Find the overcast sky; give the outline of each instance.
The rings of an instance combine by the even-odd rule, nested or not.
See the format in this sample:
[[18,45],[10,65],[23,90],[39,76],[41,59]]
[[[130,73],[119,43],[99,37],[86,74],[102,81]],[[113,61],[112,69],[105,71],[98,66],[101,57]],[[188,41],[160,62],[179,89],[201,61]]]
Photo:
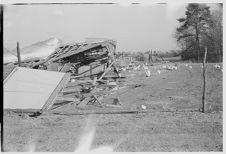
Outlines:
[[54,37],[60,39],[64,42],[83,42],[86,37],[97,37],[113,39],[117,41],[117,51],[129,51],[133,52],[138,51],[146,51],[150,49],[166,51],[177,48],[176,40],[173,37],[175,30],[179,25],[176,19],[184,17],[186,4],[167,4],[139,5],[121,6],[117,4],[61,4],[55,5],[51,4],[47,5],[6,5],[4,9],[4,46],[12,51],[16,46],[16,41],[19,41],[21,46],[25,46]]

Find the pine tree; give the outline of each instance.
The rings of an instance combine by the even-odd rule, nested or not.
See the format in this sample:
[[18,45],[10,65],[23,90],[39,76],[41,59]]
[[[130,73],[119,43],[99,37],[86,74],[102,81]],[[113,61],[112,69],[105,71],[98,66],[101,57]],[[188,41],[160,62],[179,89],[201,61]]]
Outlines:
[[184,50],[184,52],[183,52],[185,56],[188,56],[188,52],[190,55],[189,59],[190,58],[197,60],[199,62],[201,57],[200,56],[200,52],[201,46],[200,42],[207,33],[209,33],[209,29],[211,21],[211,16],[210,12],[209,7],[204,4],[200,4],[192,3],[187,6],[185,14],[187,16],[184,18],[179,18],[178,20],[181,24],[179,28],[177,28],[177,40],[182,46]]

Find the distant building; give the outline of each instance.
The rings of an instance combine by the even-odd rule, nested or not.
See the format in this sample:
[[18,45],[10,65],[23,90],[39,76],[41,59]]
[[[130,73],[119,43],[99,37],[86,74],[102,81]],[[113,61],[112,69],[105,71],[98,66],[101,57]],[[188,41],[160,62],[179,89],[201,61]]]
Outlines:
[[134,56],[126,53],[122,55],[117,59],[129,62],[135,61],[136,59]]

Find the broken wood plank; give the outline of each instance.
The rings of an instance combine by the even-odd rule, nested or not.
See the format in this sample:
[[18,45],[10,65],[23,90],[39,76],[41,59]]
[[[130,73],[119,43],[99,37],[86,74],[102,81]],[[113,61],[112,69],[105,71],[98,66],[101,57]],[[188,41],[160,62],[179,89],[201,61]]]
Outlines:
[[74,102],[79,100],[79,99],[72,97],[60,97],[62,96],[58,97],[54,100],[57,101],[65,101]]
[[92,93],[91,94],[94,99],[95,99],[94,102],[96,101],[102,108],[103,106],[103,105],[97,97]]
[[51,57],[50,61],[54,61],[54,60],[62,55],[63,55],[70,51],[71,46],[66,45],[64,48],[63,48],[57,53],[53,56]]
[[110,71],[111,66],[114,64],[114,60],[108,67],[98,80],[102,80],[102,79],[107,72]]
[[76,102],[76,106],[80,106],[78,107],[84,106],[89,102],[91,98],[90,97],[89,95],[88,97],[86,97],[81,101],[77,103]]

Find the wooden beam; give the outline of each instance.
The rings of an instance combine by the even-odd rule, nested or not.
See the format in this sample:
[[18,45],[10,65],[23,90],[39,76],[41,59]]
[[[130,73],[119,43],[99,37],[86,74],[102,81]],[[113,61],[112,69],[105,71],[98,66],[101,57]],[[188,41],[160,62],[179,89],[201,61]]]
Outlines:
[[51,57],[52,58],[48,60],[50,61],[55,61],[56,58],[60,57],[60,56],[65,54],[70,51],[71,46],[66,46],[60,50],[54,55]]
[[106,73],[110,70],[111,66],[114,64],[114,60],[108,67],[98,80],[101,81],[99,80],[103,80],[102,79]]
[[103,107],[103,105],[97,97],[92,93],[91,94],[94,99],[94,103],[96,100],[96,103],[97,101],[100,106],[101,107]]
[[56,104],[56,103],[52,106],[50,110],[51,110],[51,111],[64,106],[64,105],[73,104],[75,102],[66,101],[65,102],[59,103]]
[[74,102],[78,100],[79,100],[79,99],[71,97],[65,97],[59,96],[61,97],[56,97],[56,99],[54,100],[59,101],[65,101]]
[[19,42],[17,42],[17,54],[18,62],[18,66],[21,67],[21,62],[20,51]]
[[33,68],[37,66],[45,63],[51,59],[51,58],[55,57],[58,53],[62,52],[62,51],[65,47],[61,48],[59,48],[55,50],[55,52],[48,56],[45,60],[35,63],[32,67]]
[[90,101],[91,97],[89,96],[86,97],[81,101],[77,103],[76,102],[76,106],[80,107],[85,105]]
[[90,75],[92,75],[92,65],[90,65]]

